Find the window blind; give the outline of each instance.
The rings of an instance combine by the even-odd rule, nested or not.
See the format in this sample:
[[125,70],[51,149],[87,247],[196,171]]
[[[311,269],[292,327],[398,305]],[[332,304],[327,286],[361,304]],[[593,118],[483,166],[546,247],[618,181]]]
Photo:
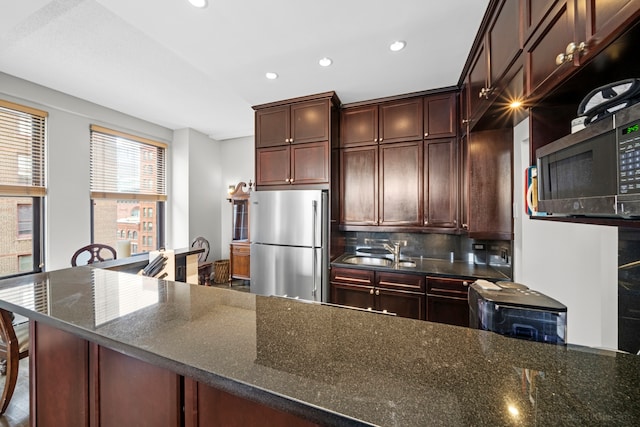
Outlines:
[[8,101],[0,100],[0,195],[7,196],[45,196],[45,125],[47,113],[36,109],[19,105]]
[[166,144],[98,126],[91,125],[90,150],[90,186],[92,199],[107,198],[166,201]]

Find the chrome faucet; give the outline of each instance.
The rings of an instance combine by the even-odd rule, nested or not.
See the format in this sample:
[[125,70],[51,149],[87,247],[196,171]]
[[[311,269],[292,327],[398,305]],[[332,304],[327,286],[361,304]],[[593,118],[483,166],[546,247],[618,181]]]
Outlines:
[[387,243],[382,243],[382,246],[387,250],[393,254],[393,260],[394,264],[398,264],[400,260],[401,242],[397,241],[396,242],[392,242],[394,246],[392,246]]

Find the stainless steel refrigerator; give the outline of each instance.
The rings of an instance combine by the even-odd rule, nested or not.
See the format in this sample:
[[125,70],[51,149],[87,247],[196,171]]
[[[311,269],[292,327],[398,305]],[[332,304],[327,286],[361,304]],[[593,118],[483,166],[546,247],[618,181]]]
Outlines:
[[283,191],[254,191],[250,197],[251,207],[250,211],[251,255],[250,269],[251,277],[251,292],[262,295],[278,295],[314,301],[328,302],[328,196],[326,191],[316,190],[287,190]]

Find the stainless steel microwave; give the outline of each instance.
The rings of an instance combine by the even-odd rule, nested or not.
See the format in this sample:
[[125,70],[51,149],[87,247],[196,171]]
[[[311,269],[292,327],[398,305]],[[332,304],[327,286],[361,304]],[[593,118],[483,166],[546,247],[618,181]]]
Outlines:
[[590,125],[585,128],[542,147],[536,151],[538,178],[538,210],[549,214],[632,218],[640,216],[640,103],[618,111],[612,115]]

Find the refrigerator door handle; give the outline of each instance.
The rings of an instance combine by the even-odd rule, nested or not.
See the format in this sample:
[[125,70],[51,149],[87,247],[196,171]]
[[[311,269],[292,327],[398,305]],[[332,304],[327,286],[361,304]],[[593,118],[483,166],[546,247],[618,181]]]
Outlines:
[[317,215],[317,201],[313,199],[312,204],[313,215],[312,228],[312,267],[313,287],[312,294],[315,300],[317,290],[316,265],[316,237]]

